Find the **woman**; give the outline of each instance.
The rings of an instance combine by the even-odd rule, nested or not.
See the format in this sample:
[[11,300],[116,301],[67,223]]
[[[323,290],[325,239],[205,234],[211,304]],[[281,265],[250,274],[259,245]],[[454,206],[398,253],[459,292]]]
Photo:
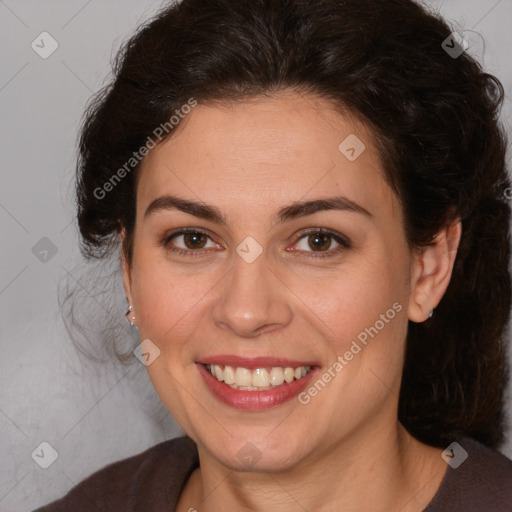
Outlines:
[[133,37],[118,59],[114,82],[96,98],[83,127],[78,170],[78,217],[85,255],[105,258],[119,246],[130,323],[138,328],[141,342],[139,354],[160,397],[187,435],[101,470],[43,511],[78,510],[154,511],[285,510],[437,511],[454,510],[504,511],[512,509],[512,463],[495,451],[503,436],[503,392],[506,374],[504,333],[510,308],[508,181],[504,161],[506,141],[496,119],[504,92],[496,78],[484,73],[444,22],[409,0],[278,0],[185,0],[164,10]]

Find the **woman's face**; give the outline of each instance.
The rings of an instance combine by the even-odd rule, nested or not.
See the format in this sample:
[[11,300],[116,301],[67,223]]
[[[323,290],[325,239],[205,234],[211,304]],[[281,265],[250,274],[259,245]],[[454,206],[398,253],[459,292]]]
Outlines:
[[370,134],[362,124],[335,111],[330,103],[314,96],[285,93],[229,105],[197,105],[169,139],[150,152],[143,164],[137,191],[137,209],[132,268],[125,267],[125,282],[142,339],[152,356],[147,372],[162,400],[186,432],[197,442],[201,452],[234,469],[284,470],[309,461],[347,440],[355,445],[372,435],[396,430],[398,398],[407,325],[407,314],[414,260],[406,242],[400,205],[387,183]]

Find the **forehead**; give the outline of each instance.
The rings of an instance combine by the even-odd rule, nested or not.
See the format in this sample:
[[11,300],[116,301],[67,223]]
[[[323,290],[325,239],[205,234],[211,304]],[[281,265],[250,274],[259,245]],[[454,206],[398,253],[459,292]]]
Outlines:
[[199,104],[181,121],[172,136],[150,152],[143,163],[137,191],[138,207],[144,208],[157,196],[166,193],[226,206],[233,209],[242,208],[262,212],[262,206],[288,203],[299,199],[341,193],[367,203],[390,198],[379,157],[370,130],[353,116],[343,114],[329,101],[315,96],[287,92],[268,97],[260,97],[228,104]]

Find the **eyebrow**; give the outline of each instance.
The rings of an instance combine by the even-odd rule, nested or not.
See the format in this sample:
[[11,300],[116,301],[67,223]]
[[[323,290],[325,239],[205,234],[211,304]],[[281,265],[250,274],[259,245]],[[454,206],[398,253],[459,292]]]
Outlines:
[[289,220],[298,218],[319,212],[332,210],[343,211],[360,214],[371,218],[372,214],[359,204],[344,197],[337,196],[302,202],[295,202],[288,206],[280,210],[275,218],[275,222],[280,223]]
[[222,213],[216,207],[208,205],[202,202],[188,200],[169,195],[164,195],[153,200],[147,208],[144,214],[145,219],[157,212],[175,209],[195,216],[202,219],[209,220],[215,223],[225,225],[227,224],[226,219]]
[[[272,218],[273,224],[280,223],[290,220],[314,214],[318,212],[331,210],[346,211],[363,215],[367,217],[372,218],[372,214],[362,206],[344,197],[337,196],[307,201],[297,201],[283,208]],[[218,224],[223,225],[227,225],[227,220],[220,210],[215,207],[199,201],[193,201],[169,195],[164,195],[153,200],[145,211],[144,216],[146,218],[160,211],[166,211],[175,209],[202,219],[211,221]]]

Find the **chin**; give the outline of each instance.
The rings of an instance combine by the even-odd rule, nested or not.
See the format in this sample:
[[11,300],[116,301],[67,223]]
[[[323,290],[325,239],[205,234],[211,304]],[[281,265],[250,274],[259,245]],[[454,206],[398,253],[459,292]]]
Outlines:
[[253,435],[244,432],[235,433],[232,438],[227,433],[222,441],[218,438],[208,439],[204,442],[198,439],[199,443],[217,460],[223,465],[233,471],[264,472],[279,472],[289,470],[299,463],[301,459],[307,455],[304,450],[303,442],[298,441],[292,441],[293,437],[288,433],[277,435],[267,428],[263,434]]

